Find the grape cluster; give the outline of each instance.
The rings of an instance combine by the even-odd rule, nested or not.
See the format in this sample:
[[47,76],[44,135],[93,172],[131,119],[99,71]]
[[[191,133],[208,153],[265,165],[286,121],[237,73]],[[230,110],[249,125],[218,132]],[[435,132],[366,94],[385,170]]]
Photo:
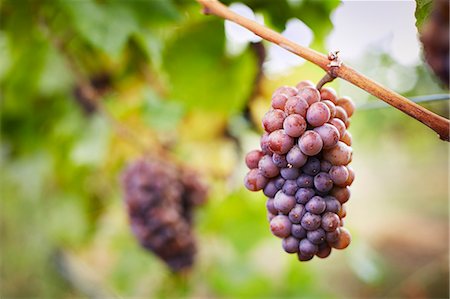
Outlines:
[[351,134],[347,131],[355,106],[349,97],[338,97],[332,88],[324,87],[319,92],[310,81],[302,81],[295,87],[284,86],[277,89],[272,96],[271,109],[263,116],[262,123],[265,132],[261,138],[261,150],[250,151],[246,156],[246,164],[250,170],[244,180],[245,187],[251,191],[263,190],[268,199],[266,204],[271,233],[282,239],[283,249],[289,253],[297,253],[299,261],[311,260],[316,255],[324,259],[330,254],[332,248],[343,249],[349,245],[351,239],[349,233],[343,226],[343,219],[346,215],[345,203],[350,199],[350,188],[355,176],[353,169],[348,164],[352,161]]
[[193,208],[206,202],[207,192],[206,187],[200,182],[196,174],[190,170],[165,161],[155,160],[150,161],[142,159],[129,165],[122,175],[122,183],[132,231],[143,247],[154,252],[158,256],[175,272],[191,267],[193,263],[196,249],[194,235],[192,231],[192,216]]
[[433,1],[433,7],[429,19],[424,24],[421,31],[421,36],[420,38],[423,44],[424,55],[427,62],[434,72],[447,87],[449,86],[449,6],[449,0],[440,0],[438,1]]

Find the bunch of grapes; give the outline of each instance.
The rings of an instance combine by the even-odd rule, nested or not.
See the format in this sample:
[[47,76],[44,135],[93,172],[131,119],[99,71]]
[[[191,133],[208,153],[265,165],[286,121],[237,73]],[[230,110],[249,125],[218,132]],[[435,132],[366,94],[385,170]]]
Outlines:
[[449,82],[449,5],[449,1],[446,0],[433,1],[433,7],[429,19],[424,24],[421,31],[421,36],[420,38],[423,44],[423,48],[426,61],[434,72],[448,88]]
[[263,190],[268,199],[266,204],[271,233],[282,239],[283,249],[289,253],[297,253],[300,261],[308,261],[316,255],[324,259],[330,254],[332,248],[343,249],[349,245],[351,238],[349,233],[343,226],[343,219],[346,215],[345,203],[350,199],[350,188],[355,176],[353,169],[348,165],[352,159],[352,138],[347,129],[350,123],[349,118],[354,113],[355,105],[349,97],[338,97],[332,88],[322,88],[319,92],[310,81],[302,81],[295,87],[284,86],[277,89],[272,96],[271,109],[263,116],[262,123],[265,132],[261,139],[261,150],[250,151],[246,157],[246,164],[250,170],[244,179],[245,187],[251,191]]
[[175,272],[192,267],[196,249],[194,235],[192,231],[192,216],[193,208],[204,203],[207,196],[207,189],[199,180],[196,174],[190,170],[165,161],[155,160],[150,161],[142,159],[134,162],[123,172],[122,183],[132,231],[143,247],[153,252],[158,256]]

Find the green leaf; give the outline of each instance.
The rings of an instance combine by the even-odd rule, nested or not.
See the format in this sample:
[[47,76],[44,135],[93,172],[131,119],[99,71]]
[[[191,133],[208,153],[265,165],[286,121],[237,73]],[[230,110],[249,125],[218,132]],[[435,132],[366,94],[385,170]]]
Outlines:
[[433,2],[432,0],[416,0],[416,8],[415,12],[416,22],[416,26],[419,30],[422,26],[422,25],[430,13],[432,8]]
[[222,112],[226,115],[240,110],[244,105],[250,94],[254,77],[256,73],[256,60],[252,53],[246,51],[241,56],[234,58],[226,57],[224,51],[224,33],[223,22],[219,20],[213,20],[205,22],[194,24],[181,31],[177,37],[166,48],[163,57],[163,64],[168,74],[171,91],[171,97],[182,103],[189,108],[209,109]]

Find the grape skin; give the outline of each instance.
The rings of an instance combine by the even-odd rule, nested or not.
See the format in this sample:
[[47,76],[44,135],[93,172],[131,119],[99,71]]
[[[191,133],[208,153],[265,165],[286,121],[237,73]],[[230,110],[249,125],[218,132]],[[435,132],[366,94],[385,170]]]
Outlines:
[[282,94],[286,94],[288,96],[292,96],[296,95],[298,91],[297,88],[289,86],[282,86],[275,90],[275,91],[272,96],[272,99],[275,95]]
[[264,154],[262,151],[258,150],[253,150],[249,152],[248,152],[245,158],[245,162],[248,168],[251,169],[258,168],[258,164],[260,160],[264,155]]
[[266,202],[266,207],[267,211],[275,215],[279,214],[278,213],[278,210],[275,208],[274,203],[274,199],[272,198],[268,198],[268,200]]
[[263,189],[263,191],[264,195],[270,198],[273,198],[277,192],[278,192],[279,188],[277,188],[274,180],[270,180]]
[[299,146],[301,150],[305,155],[312,156],[316,155],[321,151],[323,146],[323,142],[322,139],[318,133],[314,131],[308,130],[299,138],[298,143]]
[[268,178],[272,178],[277,176],[279,173],[279,169],[274,163],[271,156],[267,155],[264,155],[259,162],[258,167],[262,175]]
[[326,192],[330,191],[333,187],[333,182],[329,174],[324,172],[321,172],[315,176],[314,179],[314,185],[316,189],[320,192],[326,193]]
[[310,107],[308,109],[306,115],[306,119],[309,124],[315,127],[317,127],[321,126],[330,120],[331,113],[327,105],[322,102],[315,102],[317,103],[312,103]]
[[337,166],[342,165],[346,165],[350,162],[351,154],[351,148],[344,143],[340,141],[338,141],[338,143],[333,147],[329,149],[325,149],[323,152],[323,158],[329,161],[333,164]]
[[296,181],[298,186],[301,188],[310,188],[314,186],[314,177],[305,173],[301,173],[303,174],[300,174]]
[[338,185],[338,186],[343,184],[347,181],[349,174],[347,167],[340,165],[342,166],[334,166],[330,168],[329,174],[334,184]]
[[297,89],[299,90],[305,87],[315,87],[314,83],[312,81],[308,80],[306,80],[299,82],[296,86]]
[[350,189],[347,187],[333,187],[333,188],[330,193],[333,196],[342,204],[343,204],[349,200],[351,194],[350,193]]
[[272,160],[277,167],[280,168],[284,168],[288,166],[288,161],[287,163],[286,155],[282,155],[274,153],[272,157]]
[[326,204],[326,212],[332,212],[337,214],[341,208],[341,204],[335,197],[331,196],[327,196],[323,198]]
[[336,114],[336,106],[332,101],[328,100],[322,100],[321,102],[325,104],[329,108],[330,112],[330,118],[334,118]]
[[306,116],[307,110],[309,106],[307,102],[303,99],[298,96],[293,96],[289,98],[288,99],[285,106],[285,110],[284,110],[287,115],[297,114],[303,117],[304,119]]
[[286,116],[283,110],[275,109],[267,112],[264,116],[262,120],[262,125],[266,132],[270,133],[276,130],[284,128],[283,127],[283,123],[285,119]]
[[301,204],[296,204],[294,208],[289,212],[288,216],[290,220],[293,224],[299,224],[303,216],[306,212],[305,207]]
[[306,123],[305,119],[301,116],[297,114],[291,114],[284,119],[283,126],[284,131],[290,136],[296,138],[294,137],[299,137],[305,132],[307,124]]
[[257,191],[261,190],[265,187],[268,182],[268,179],[261,174],[259,170],[260,169],[251,169],[245,177],[244,180],[244,184],[247,189],[251,191]]
[[319,159],[315,157],[309,157],[307,163],[302,167],[302,171],[307,174],[313,176],[314,176],[319,173],[321,168],[321,164]]
[[344,110],[345,109],[339,106],[336,106],[336,113],[335,117],[342,120],[344,124],[348,121],[348,117],[346,111]]
[[307,239],[302,239],[299,243],[299,250],[302,254],[309,255],[313,255],[317,253],[318,247],[316,244],[314,244]]
[[286,154],[292,147],[294,143],[294,139],[285,133],[284,130],[277,130],[270,133],[269,138],[269,148],[273,153],[282,154]]
[[280,212],[284,214],[288,214],[296,204],[296,200],[294,196],[288,195],[283,192],[284,191],[278,191],[274,198],[274,207]]
[[305,207],[307,211],[314,214],[319,215],[323,212],[324,212],[326,208],[326,204],[322,197],[318,196],[314,196],[306,203]]
[[291,233],[295,238],[302,239],[306,237],[307,231],[299,224],[292,224],[291,229]]
[[306,212],[301,221],[301,223],[302,227],[309,231],[310,230],[314,230],[320,227],[321,225],[321,217],[318,215],[314,214],[310,212]]
[[285,238],[289,236],[290,234],[291,229],[291,225],[292,225],[287,216],[283,215],[276,215],[270,222],[270,229],[272,233],[276,236],[280,238]]
[[297,253],[299,250],[299,240],[294,237],[290,236],[282,240],[282,246],[284,250],[288,253]]
[[342,136],[341,136],[340,140],[346,144],[346,145],[351,146],[352,144],[352,136],[350,132],[349,131],[345,131],[344,135]]
[[351,117],[353,114],[355,109],[355,105],[352,100],[348,97],[345,96],[340,98],[337,101],[337,105],[342,107],[346,112],[348,117]]
[[272,97],[271,104],[274,109],[278,109],[283,110],[285,109],[285,105],[288,99],[288,96],[285,94],[277,94]]
[[330,124],[326,123],[322,125],[322,126],[314,128],[314,131],[318,133],[320,136],[323,142],[323,148],[326,149],[333,148],[331,147],[335,146],[340,139],[340,136],[339,132],[335,126],[334,126]]
[[300,173],[299,169],[297,168],[292,167],[288,167],[286,168],[282,168],[280,171],[282,177],[287,180],[296,180],[298,177]]
[[323,243],[319,245],[318,250],[316,254],[319,258],[324,258],[328,257],[331,253],[332,250],[330,246],[326,243]]
[[299,187],[298,186],[296,182],[296,180],[286,180],[285,184],[283,186],[282,190],[285,194],[293,196],[294,195],[295,195]]
[[346,128],[345,124],[341,119],[337,118],[333,118],[328,122],[331,124],[334,126],[335,126],[339,133],[339,136],[343,136],[345,134]]
[[326,160],[321,160],[320,163],[320,171],[325,172],[329,172],[329,171],[333,165],[328,161]]
[[315,194],[314,189],[310,188],[299,188],[296,193],[295,196],[297,203],[302,204],[306,204]]
[[337,102],[337,96],[336,92],[333,88],[329,87],[323,87],[320,91],[320,95],[322,100],[329,100],[335,104],[336,106]]
[[324,230],[328,232],[334,231],[338,228],[340,223],[340,219],[338,215],[334,213],[330,212],[326,212],[322,217],[322,223],[321,225]]
[[272,154],[272,153],[269,147],[269,135],[266,131],[262,136],[260,140],[260,145],[261,149],[264,154]]
[[300,168],[301,167],[307,162],[308,157],[305,155],[303,153],[300,149],[298,145],[294,145],[287,154],[286,157],[287,163],[291,164],[292,167]]
[[307,102],[310,106],[315,103],[320,101],[320,94],[318,90],[315,88],[306,86],[301,89],[298,90],[298,96]]
[[312,231],[308,231],[307,234],[307,239],[312,243],[316,245],[318,245],[324,242],[326,238],[326,233],[324,229],[320,228],[317,229]]
[[338,249],[344,249],[349,246],[349,245],[351,242],[351,236],[347,229],[340,227],[339,229],[340,233],[337,241],[330,244],[333,248]]

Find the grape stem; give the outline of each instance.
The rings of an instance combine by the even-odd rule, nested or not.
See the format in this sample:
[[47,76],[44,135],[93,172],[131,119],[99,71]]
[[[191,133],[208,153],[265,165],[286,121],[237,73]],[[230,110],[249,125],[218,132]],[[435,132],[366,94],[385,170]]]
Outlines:
[[449,141],[450,129],[450,121],[447,119],[434,113],[376,82],[343,63],[338,67],[330,66],[330,62],[327,56],[310,48],[304,47],[293,42],[276,32],[256,22],[239,15],[233,12],[226,6],[216,0],[197,0],[203,7],[203,13],[216,16],[233,22],[240,25],[266,40],[276,44],[285,49],[317,65],[328,73],[332,71],[335,76],[345,80],[364,90],[415,119],[423,123],[437,133],[442,140]]

